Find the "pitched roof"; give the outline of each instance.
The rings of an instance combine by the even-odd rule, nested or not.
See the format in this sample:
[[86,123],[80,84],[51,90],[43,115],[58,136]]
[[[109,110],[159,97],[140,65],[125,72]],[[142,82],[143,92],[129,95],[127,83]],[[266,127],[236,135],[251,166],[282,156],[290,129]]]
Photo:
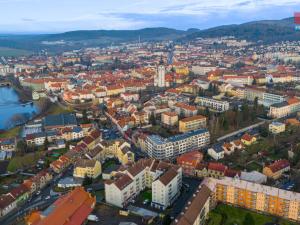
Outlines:
[[283,159],[281,160],[275,161],[274,163],[266,167],[270,168],[273,173],[277,173],[276,172],[281,170],[285,168],[290,166],[290,164],[288,160]]
[[177,176],[178,172],[172,168],[170,168],[167,172],[162,175],[159,179],[163,185],[164,184],[166,186]]

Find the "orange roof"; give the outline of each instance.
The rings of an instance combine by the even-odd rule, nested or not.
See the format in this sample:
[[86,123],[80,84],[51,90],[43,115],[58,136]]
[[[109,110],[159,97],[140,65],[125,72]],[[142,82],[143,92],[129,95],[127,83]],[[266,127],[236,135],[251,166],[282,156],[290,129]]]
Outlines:
[[292,98],[288,99],[288,103],[289,105],[299,103],[299,99],[298,99],[294,97],[295,98]]
[[243,135],[241,139],[248,141],[251,141],[253,137],[247,133]]
[[188,122],[196,120],[206,120],[206,117],[201,115],[195,115],[197,116],[188,117],[181,120],[183,122]]
[[86,219],[88,215],[92,212],[95,205],[95,197],[93,197],[87,192],[82,188],[80,187],[75,189],[66,195],[62,197],[52,204],[52,208],[49,214],[45,217],[40,217],[39,220],[35,220],[35,222],[31,225],[55,225],[53,224],[62,225],[81,225]]

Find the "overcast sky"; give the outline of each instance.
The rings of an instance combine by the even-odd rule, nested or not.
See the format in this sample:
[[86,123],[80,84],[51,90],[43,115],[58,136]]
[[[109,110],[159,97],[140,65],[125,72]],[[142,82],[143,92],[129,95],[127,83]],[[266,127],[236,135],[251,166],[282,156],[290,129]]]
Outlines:
[[269,19],[280,19],[288,17],[292,17],[295,11],[300,11],[300,0],[0,0],[0,33],[50,33],[74,30],[109,29],[137,29],[147,27],[167,27],[180,29],[197,28],[202,29],[219,25],[230,24],[237,24],[254,20]]

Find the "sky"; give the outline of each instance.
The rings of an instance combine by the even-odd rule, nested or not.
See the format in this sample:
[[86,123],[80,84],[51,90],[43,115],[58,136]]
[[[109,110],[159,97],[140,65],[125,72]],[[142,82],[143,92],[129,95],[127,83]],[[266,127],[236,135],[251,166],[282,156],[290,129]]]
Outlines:
[[294,12],[300,12],[300,0],[0,0],[0,33],[55,33],[76,30],[120,29],[138,29],[148,27],[166,27],[180,29],[196,28],[203,29],[220,25],[233,24],[238,24],[250,21],[266,19],[280,19],[294,16]]

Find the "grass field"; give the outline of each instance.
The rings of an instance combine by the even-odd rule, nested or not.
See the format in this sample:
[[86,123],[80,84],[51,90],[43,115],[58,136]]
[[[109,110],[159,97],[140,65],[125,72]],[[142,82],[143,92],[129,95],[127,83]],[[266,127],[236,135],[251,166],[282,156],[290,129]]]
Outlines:
[[10,129],[2,133],[0,133],[0,138],[10,138],[18,136],[20,133],[21,127],[16,127],[11,129]]
[[47,114],[55,114],[68,113],[73,111],[71,107],[69,108],[65,108],[58,106],[60,105],[54,104],[49,108],[49,110],[47,112]]
[[211,211],[209,215],[209,219],[207,223],[207,225],[241,225],[250,224],[245,220],[246,214],[249,219],[250,216],[253,220],[251,224],[254,225],[264,225],[271,222],[276,222],[276,224],[281,225],[295,225],[297,224],[286,220],[285,220],[267,215],[261,214],[256,213],[248,210],[235,207],[223,204],[219,204],[215,209]]
[[8,48],[4,47],[0,47],[0,56],[16,57],[20,56],[24,56],[33,54],[33,52],[25,50],[20,49]]

